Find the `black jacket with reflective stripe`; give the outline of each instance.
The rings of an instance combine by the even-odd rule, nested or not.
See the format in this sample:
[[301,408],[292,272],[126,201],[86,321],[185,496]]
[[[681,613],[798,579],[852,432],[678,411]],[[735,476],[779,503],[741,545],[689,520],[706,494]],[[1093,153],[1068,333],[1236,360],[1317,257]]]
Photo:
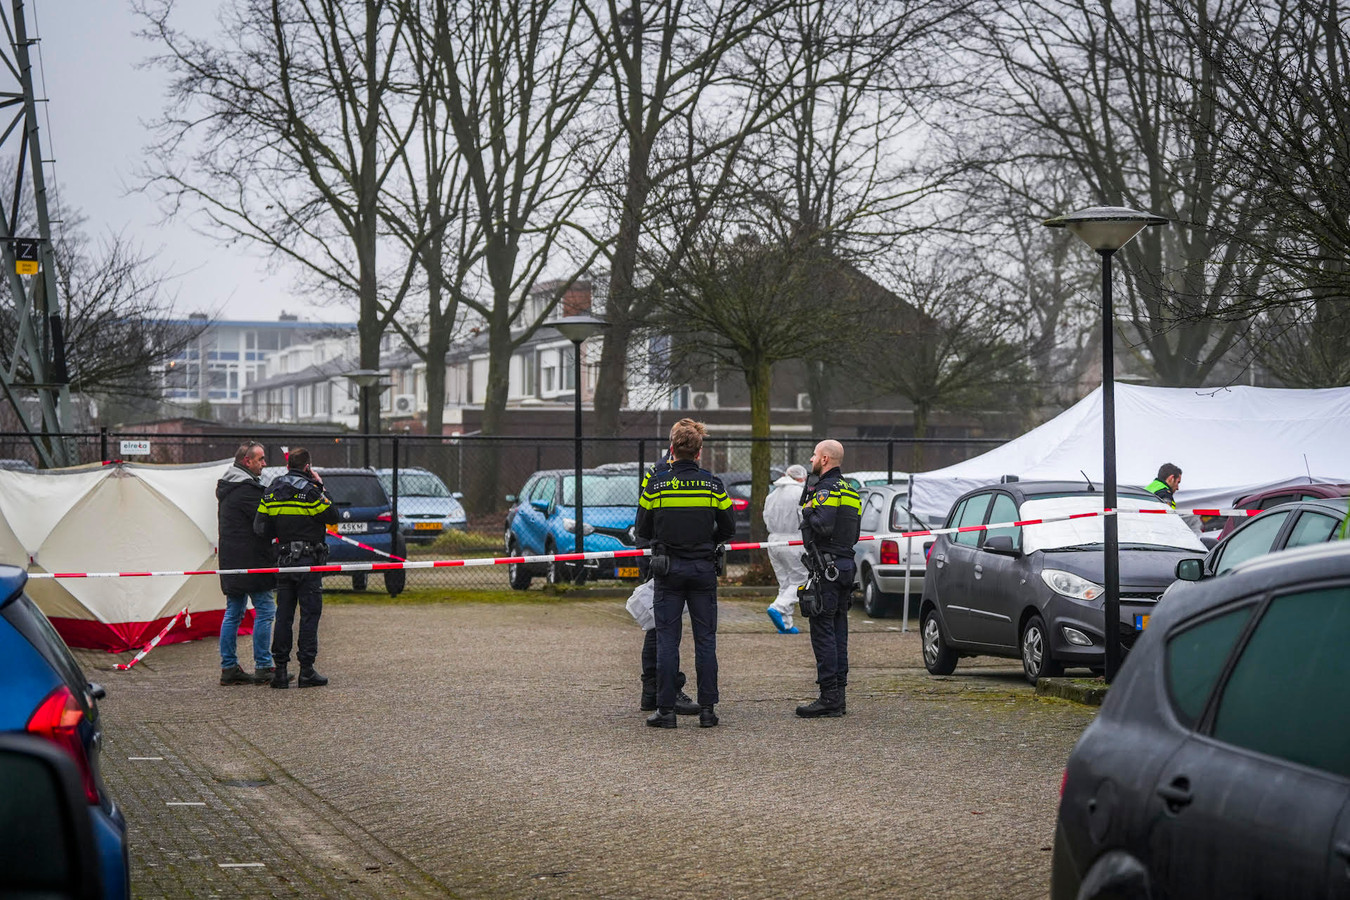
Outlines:
[[653,471],[640,496],[636,524],[636,537],[662,547],[669,556],[691,559],[712,559],[717,545],[730,539],[735,533],[732,504],[720,479],[699,467],[694,460],[676,460],[666,472]]
[[803,540],[814,543],[822,552],[852,559],[860,531],[860,497],[849,483],[843,479],[839,467],[833,467],[822,475],[816,485],[803,491]]
[[303,472],[291,470],[273,480],[263,495],[254,519],[254,529],[257,534],[285,543],[303,541],[313,544],[320,544],[326,541],[326,524],[336,524],[339,520],[339,511],[323,487]]

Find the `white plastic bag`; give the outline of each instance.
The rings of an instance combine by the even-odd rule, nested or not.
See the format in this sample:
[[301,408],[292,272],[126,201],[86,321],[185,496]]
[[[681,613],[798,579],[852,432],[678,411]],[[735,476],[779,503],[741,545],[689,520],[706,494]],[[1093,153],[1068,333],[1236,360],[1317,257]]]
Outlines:
[[626,608],[643,630],[648,631],[653,629],[655,624],[653,607],[654,599],[654,583],[651,579],[638,585],[631,595],[626,604]]

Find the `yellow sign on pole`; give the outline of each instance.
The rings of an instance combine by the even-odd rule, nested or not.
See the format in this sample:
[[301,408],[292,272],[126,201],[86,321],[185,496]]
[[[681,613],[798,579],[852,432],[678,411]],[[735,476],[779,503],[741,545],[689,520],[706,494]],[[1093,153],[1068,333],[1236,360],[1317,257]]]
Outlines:
[[39,271],[39,266],[38,262],[30,260],[16,260],[16,273],[22,275],[36,275]]

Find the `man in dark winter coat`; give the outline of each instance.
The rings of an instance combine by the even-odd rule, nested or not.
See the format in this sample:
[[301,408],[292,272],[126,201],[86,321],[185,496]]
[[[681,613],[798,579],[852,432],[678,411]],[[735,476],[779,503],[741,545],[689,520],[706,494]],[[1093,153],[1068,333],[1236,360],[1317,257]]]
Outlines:
[[[269,683],[274,675],[271,644],[276,607],[273,592],[276,582],[274,574],[219,575],[222,590],[226,598],[226,607],[220,631],[221,685]],[[267,568],[275,565],[271,541],[254,533],[254,518],[264,491],[259,477],[266,463],[262,444],[246,442],[237,449],[234,463],[217,484],[218,516],[218,556],[221,569]],[[253,638],[254,672],[251,676],[239,664],[236,653],[238,629],[250,599],[255,611]]]
[[[339,511],[324,488],[321,477],[311,468],[309,451],[295,447],[287,458],[288,471],[269,484],[257,508],[253,528],[257,534],[277,541],[275,566],[284,567],[303,567],[321,565],[327,561],[326,525],[338,523]],[[270,687],[286,689],[289,681],[287,669],[291,654],[295,612],[299,607],[299,631],[295,639],[296,655],[301,666],[297,685],[301,688],[327,685],[328,679],[317,672],[314,665],[318,650],[317,630],[322,611],[321,574],[312,572],[279,574],[278,579],[278,614],[272,649],[276,666]]]

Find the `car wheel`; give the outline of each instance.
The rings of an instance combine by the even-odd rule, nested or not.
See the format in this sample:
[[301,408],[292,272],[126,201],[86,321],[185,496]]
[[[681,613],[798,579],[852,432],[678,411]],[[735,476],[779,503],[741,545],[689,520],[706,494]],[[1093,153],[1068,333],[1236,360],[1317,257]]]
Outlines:
[[[383,577],[386,591],[390,597],[395,597],[405,589],[407,580],[407,570],[403,569],[385,570]],[[395,534],[392,542],[391,555],[406,558],[408,553],[406,542],[401,534]]]
[[876,619],[885,618],[888,613],[887,604],[875,581],[870,569],[865,569],[862,576],[863,586],[863,607],[868,617]]
[[[532,578],[524,564],[512,563],[507,566],[510,588],[514,590],[525,590],[529,588]],[[507,556],[517,556],[521,555],[517,544],[512,540],[507,543]]]
[[921,627],[923,655],[925,667],[931,675],[949,675],[955,670],[958,656],[946,643],[935,610],[931,608],[924,614]]
[[368,573],[364,572],[357,572],[352,574],[352,589],[355,591],[363,591],[367,590],[367,583]]
[[[563,563],[553,560],[546,564],[546,570],[545,574],[547,584],[552,585],[557,585],[566,582],[567,578],[566,572]],[[551,544],[546,544],[544,552],[544,555],[553,555],[557,553],[556,548]]]
[[1057,676],[1062,673],[1062,667],[1050,657],[1049,634],[1042,618],[1038,615],[1033,615],[1024,626],[1021,638],[1022,659],[1026,676],[1031,684],[1035,685],[1040,678]]

